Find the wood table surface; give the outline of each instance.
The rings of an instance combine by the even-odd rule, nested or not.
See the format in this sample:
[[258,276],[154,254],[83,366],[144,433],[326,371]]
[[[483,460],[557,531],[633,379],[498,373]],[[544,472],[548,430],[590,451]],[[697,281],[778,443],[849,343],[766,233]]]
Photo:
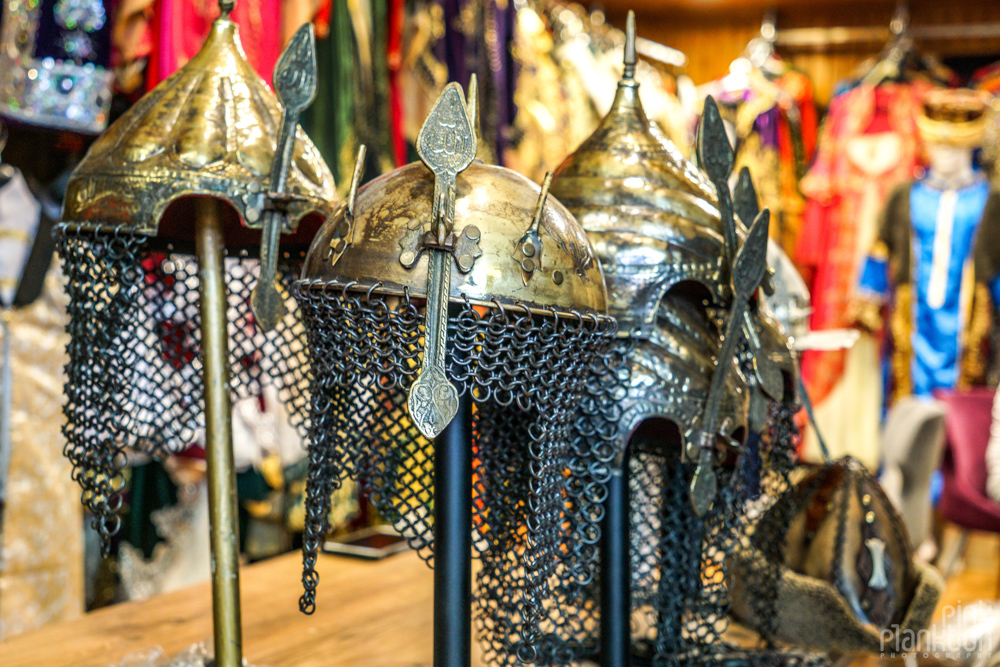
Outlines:
[[[260,667],[360,667],[414,667],[432,664],[433,573],[413,552],[405,552],[374,563],[341,556],[321,555],[317,568],[321,576],[315,615],[306,616],[297,611],[301,587],[301,556],[297,553],[288,554],[241,569],[244,656],[250,664]],[[135,652],[160,645],[170,657],[193,644],[212,637],[210,586],[206,583],[143,601],[124,603],[99,610],[72,621],[51,625],[0,643],[0,667],[110,667]],[[473,642],[473,665],[482,665],[478,644]]]

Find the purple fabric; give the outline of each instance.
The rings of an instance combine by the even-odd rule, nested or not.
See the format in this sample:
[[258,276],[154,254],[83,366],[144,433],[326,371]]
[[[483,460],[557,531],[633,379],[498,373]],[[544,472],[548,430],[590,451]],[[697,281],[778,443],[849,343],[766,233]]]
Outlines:
[[471,53],[475,46],[470,43],[462,29],[462,10],[468,0],[441,0],[443,11],[445,30],[444,41],[444,57],[443,61],[447,67],[450,81],[459,83],[464,87],[468,85],[469,75],[474,70],[469,68],[470,62],[475,56]]
[[754,131],[758,136],[763,146],[777,150],[778,142],[778,125],[780,117],[779,107],[775,106],[767,111],[757,116],[754,125]]
[[946,431],[945,450],[941,469],[944,483],[937,509],[945,518],[963,528],[1000,533],[1000,505],[991,500],[985,493],[987,474],[985,462],[985,455],[990,435],[994,390],[980,387],[965,391],[941,393],[939,397],[946,405],[945,423]]
[[495,1],[488,2],[488,11],[493,12],[495,21],[495,41],[488,43],[490,50],[490,68],[494,83],[497,120],[496,144],[499,163],[503,164],[503,157],[508,145],[510,127],[516,112],[513,98],[514,82],[513,78],[514,72],[510,47],[516,16],[515,2],[507,1],[502,9]]

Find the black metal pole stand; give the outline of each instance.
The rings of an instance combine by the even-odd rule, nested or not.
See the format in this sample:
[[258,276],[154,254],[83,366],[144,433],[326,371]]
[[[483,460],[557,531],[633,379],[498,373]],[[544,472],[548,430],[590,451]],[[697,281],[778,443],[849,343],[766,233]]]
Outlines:
[[629,547],[629,512],[628,469],[627,460],[618,468],[613,468],[609,483],[602,524],[601,556],[601,612],[600,647],[602,667],[627,667],[630,661],[631,633],[630,627],[631,611]]
[[469,667],[471,660],[471,622],[472,584],[471,564],[472,456],[472,399],[468,392],[460,399],[458,413],[436,440],[434,457],[435,475],[434,506],[434,667]]

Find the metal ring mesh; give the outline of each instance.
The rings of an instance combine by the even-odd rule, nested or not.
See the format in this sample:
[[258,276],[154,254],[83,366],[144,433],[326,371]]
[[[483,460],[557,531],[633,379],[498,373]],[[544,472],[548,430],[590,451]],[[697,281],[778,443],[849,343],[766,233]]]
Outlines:
[[[61,224],[57,229],[57,249],[67,281],[69,333],[65,415],[65,453],[74,466],[74,477],[83,487],[83,503],[93,515],[106,551],[118,527],[124,480],[122,473],[129,449],[160,456],[186,448],[204,425],[199,284],[196,259],[189,255],[149,251],[148,238],[124,231],[99,233]],[[232,257],[225,260],[228,308],[231,388],[234,400],[260,395],[262,384],[275,383],[295,426],[305,435],[308,425],[309,356],[294,300],[288,297],[289,314],[267,335],[256,325],[250,309],[250,295],[260,267],[257,259]],[[279,268],[279,277],[288,290],[302,262],[286,260]]]
[[[593,586],[604,488],[617,439],[618,402],[624,395],[624,363],[612,318],[575,315],[540,316],[520,307],[482,307],[466,302],[452,305],[449,318],[447,372],[461,394],[473,397],[473,545],[482,565],[476,584],[477,626],[490,662],[567,664],[594,629],[591,623],[584,625],[572,605],[593,605],[593,595],[584,594]],[[406,405],[407,391],[418,374],[424,323],[423,304],[406,296],[394,297],[307,282],[296,284],[295,293],[307,324],[315,371],[304,559],[302,610],[310,614],[315,607],[317,553],[329,527],[325,520],[329,495],[345,475],[355,477],[382,516],[406,536],[411,546],[430,563],[433,558],[433,446],[410,422]]]

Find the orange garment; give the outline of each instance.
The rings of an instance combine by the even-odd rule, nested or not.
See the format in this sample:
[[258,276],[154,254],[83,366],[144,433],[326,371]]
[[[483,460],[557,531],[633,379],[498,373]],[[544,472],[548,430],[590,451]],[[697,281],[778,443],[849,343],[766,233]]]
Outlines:
[[[854,292],[861,260],[874,241],[877,230],[877,216],[892,187],[919,174],[922,157],[915,119],[920,107],[920,98],[930,85],[922,83],[859,86],[834,99],[821,131],[816,162],[799,186],[807,198],[804,224],[796,249],[795,259],[809,285],[812,297],[811,330],[846,328],[850,326],[848,311]],[[846,356],[844,351],[822,352],[809,351],[803,355],[802,374],[814,402],[821,403],[841,376]]]

